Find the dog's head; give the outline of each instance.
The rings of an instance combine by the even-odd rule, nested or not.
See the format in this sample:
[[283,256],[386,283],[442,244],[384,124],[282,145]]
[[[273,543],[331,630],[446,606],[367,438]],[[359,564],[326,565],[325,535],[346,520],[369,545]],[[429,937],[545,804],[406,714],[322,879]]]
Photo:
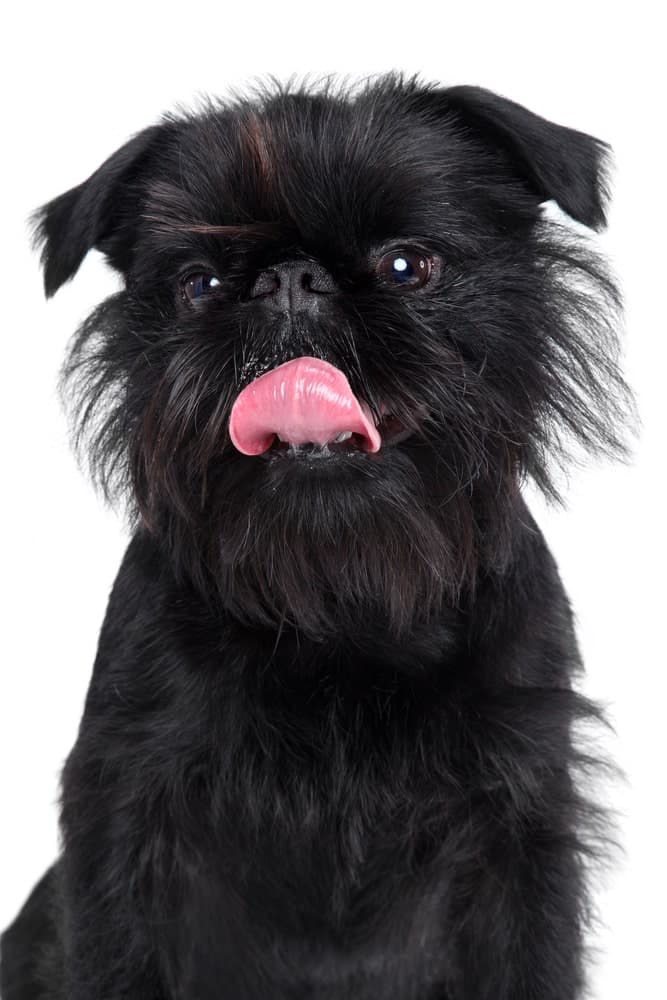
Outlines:
[[40,209],[36,218],[48,295],[73,276],[87,251],[97,247],[123,276],[124,289],[97,307],[75,337],[63,374],[79,443],[85,444],[94,475],[109,495],[123,494],[170,553],[176,567],[238,618],[256,625],[293,624],[315,638],[382,622],[390,634],[405,633],[470,587],[478,572],[499,570],[507,558],[519,486],[526,474],[553,493],[546,457],[562,457],[567,439],[597,450],[617,451],[624,387],[615,365],[618,299],[612,280],[576,229],[546,215],[541,203],[552,199],[576,222],[595,229],[604,225],[606,145],[587,135],[553,124],[502,98],[470,86],[443,89],[392,73],[351,91],[328,83],[316,92],[273,84],[249,97],[166,118],[132,138],[83,183]]

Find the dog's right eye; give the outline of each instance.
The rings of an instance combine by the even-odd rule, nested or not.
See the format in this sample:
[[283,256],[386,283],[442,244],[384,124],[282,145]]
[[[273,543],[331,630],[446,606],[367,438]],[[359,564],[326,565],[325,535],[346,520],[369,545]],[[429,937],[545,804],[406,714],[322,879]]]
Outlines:
[[220,281],[214,274],[197,273],[188,275],[181,281],[182,297],[188,301],[194,301],[200,298],[220,285]]

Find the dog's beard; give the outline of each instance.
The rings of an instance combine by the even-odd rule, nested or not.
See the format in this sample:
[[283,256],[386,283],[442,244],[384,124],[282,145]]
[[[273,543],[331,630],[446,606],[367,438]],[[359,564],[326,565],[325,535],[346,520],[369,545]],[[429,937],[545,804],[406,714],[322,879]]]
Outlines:
[[453,497],[448,510],[432,505],[416,466],[407,452],[394,447],[377,462],[359,456],[330,464],[327,460],[281,456],[253,467],[241,459],[227,465],[195,527],[182,521],[179,527],[170,516],[171,546],[181,564],[193,558],[190,573],[205,574],[234,618],[253,626],[294,627],[317,641],[343,634],[362,636],[370,628],[398,638],[439,617],[445,600],[451,601],[459,587],[472,540],[469,504]]
[[[479,553],[471,491],[432,445],[416,437],[371,456],[359,451],[327,457],[307,449],[297,454],[281,450],[255,459],[239,455],[228,445],[200,467],[201,451],[194,457],[190,446],[171,448],[169,404],[154,428],[145,423],[134,454],[135,485],[143,519],[158,536],[167,540],[174,563],[209,597],[214,596],[235,619],[253,627],[294,628],[317,641],[344,634],[361,640],[370,628],[400,639],[441,617],[444,603],[455,604],[462,589],[471,582]],[[213,413],[200,437],[199,445],[207,455],[221,439]]]

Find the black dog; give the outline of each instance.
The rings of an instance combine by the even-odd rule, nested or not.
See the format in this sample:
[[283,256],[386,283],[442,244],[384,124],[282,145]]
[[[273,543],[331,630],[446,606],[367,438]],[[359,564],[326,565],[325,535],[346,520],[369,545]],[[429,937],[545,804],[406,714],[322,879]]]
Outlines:
[[540,207],[549,198],[585,227],[604,225],[606,145],[589,136],[548,122],[509,101],[474,87],[444,89],[393,73],[351,89],[270,84],[251,95],[166,118],[132,138],[81,185],[50,202],[36,215],[49,296],[73,276],[89,249],[98,247],[124,278],[124,289],[101,304],[78,331],[62,375],[78,441],[105,496],[128,501],[135,529],[109,602],[81,727],[61,780],[63,851],[3,938],[2,1000],[302,1000],[571,1000],[583,991],[589,853],[597,849],[597,813],[579,788],[576,724],[600,713],[572,689],[580,665],[570,609],[553,560],[521,496],[526,476],[555,496],[548,458],[561,466],[574,443],[596,453],[623,454],[622,423],[632,402],[617,365],[618,296],[613,280],[579,229]]

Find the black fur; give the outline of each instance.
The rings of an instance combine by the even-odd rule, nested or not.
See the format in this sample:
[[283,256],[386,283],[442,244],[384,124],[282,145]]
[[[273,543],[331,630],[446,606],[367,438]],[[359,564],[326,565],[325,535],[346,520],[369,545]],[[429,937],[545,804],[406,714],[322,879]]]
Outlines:
[[[540,203],[551,198],[585,227],[604,225],[608,147],[587,135],[555,125],[496,95],[470,86],[444,89],[392,73],[358,87],[269,84],[251,95],[173,115],[134,137],[85,182],[38,210],[36,221],[48,295],[73,276],[87,251],[96,246],[123,275],[125,289],[101,304],[77,332],[62,374],[78,448],[108,499],[126,501],[134,532],[110,598],[81,727],[62,778],[62,854],[3,938],[2,1000],[280,1000],[570,1000],[583,994],[585,932],[590,916],[587,867],[605,832],[576,777],[593,759],[576,741],[577,723],[601,716],[573,687],[580,664],[570,610],[554,562],[521,496],[526,476],[557,499],[554,471],[585,452],[623,455],[623,427],[633,403],[617,367],[618,292],[610,274],[579,228],[545,215]],[[324,460],[241,456],[230,443],[226,423],[238,392],[260,373],[301,354],[324,358],[345,372],[355,393],[378,416],[383,402],[414,434],[393,448]],[[248,292],[262,268],[303,257],[326,267],[337,288],[313,315],[270,311]],[[371,265],[384,247],[416,243],[441,262],[432,283],[410,292],[378,283]],[[180,294],[182,277],[197,267],[221,278],[216,293],[192,304]]]

